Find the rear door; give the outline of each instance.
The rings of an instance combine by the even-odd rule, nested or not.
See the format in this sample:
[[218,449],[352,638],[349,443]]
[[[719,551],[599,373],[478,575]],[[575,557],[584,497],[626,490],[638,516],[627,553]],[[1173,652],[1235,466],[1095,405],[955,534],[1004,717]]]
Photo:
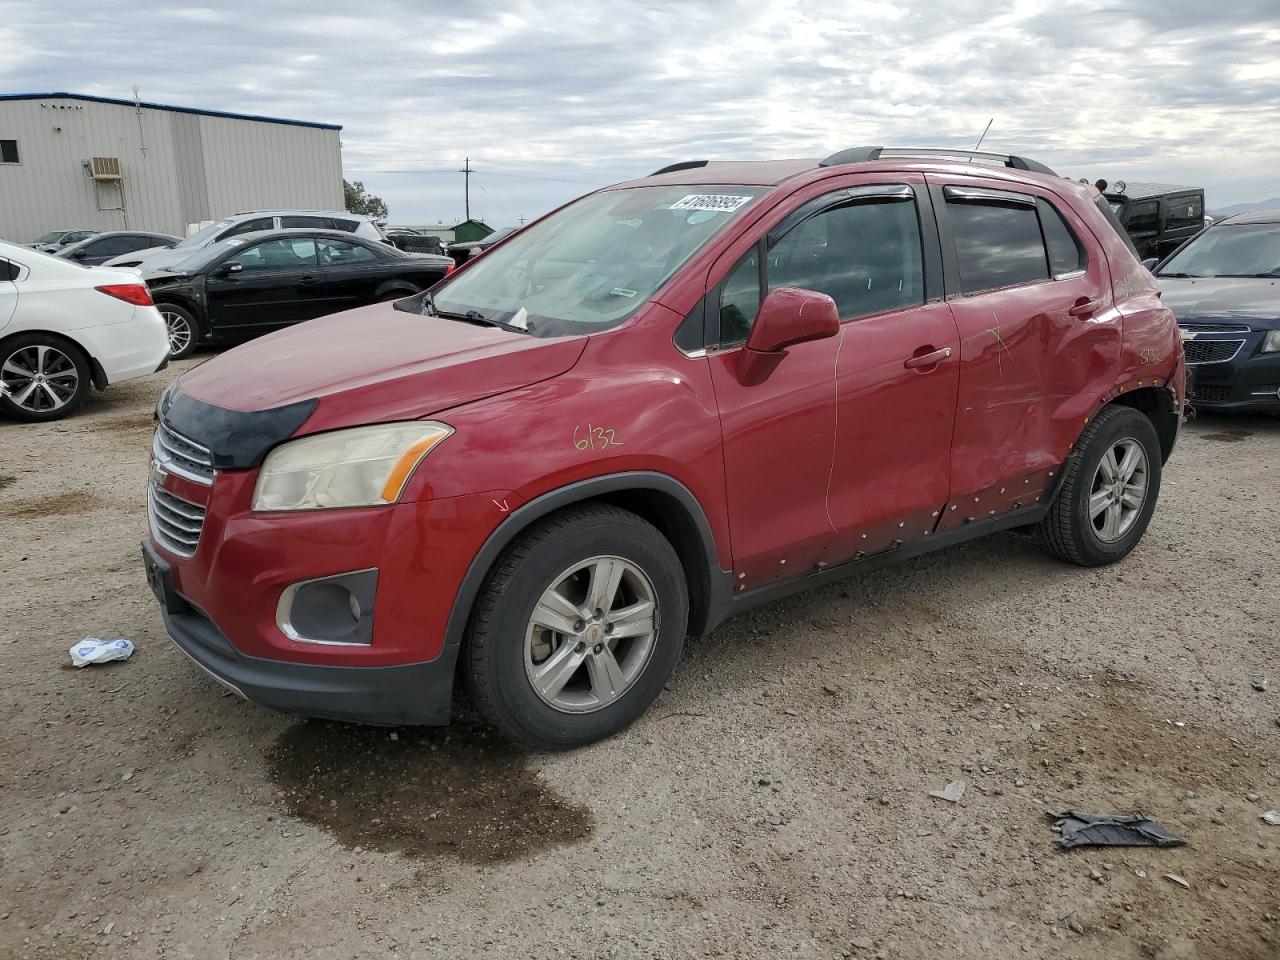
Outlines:
[[944,529],[1035,504],[1052,484],[1118,361],[1122,318],[1113,305],[1108,268],[1100,257],[1090,257],[1082,240],[1093,236],[1068,205],[1045,190],[970,177],[931,177],[931,190],[941,229],[949,300],[960,335],[959,393],[951,466],[952,498],[943,517]]
[[335,312],[372,302],[378,287],[389,275],[388,264],[377,252],[359,243],[342,239],[320,237],[318,241],[320,261],[328,296]]
[[[255,243],[231,254],[207,274],[205,281],[211,324],[221,334],[232,336],[252,336],[331,312],[318,262],[315,238],[302,236],[289,236]],[[225,272],[231,262],[239,263],[241,269],[236,272]]]

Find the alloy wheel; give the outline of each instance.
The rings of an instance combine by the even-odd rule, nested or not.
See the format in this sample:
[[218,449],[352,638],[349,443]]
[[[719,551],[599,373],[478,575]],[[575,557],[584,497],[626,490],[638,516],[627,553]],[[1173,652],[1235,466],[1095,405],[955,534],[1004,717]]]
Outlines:
[[162,316],[166,325],[171,355],[177,355],[187,349],[191,342],[193,335],[190,323],[187,318],[180,314],[170,311],[162,311]]
[[556,576],[541,596],[528,623],[524,645],[526,675],[538,697],[552,708],[567,713],[588,713],[604,708],[622,696],[642,674],[654,651],[659,627],[659,612],[655,589],[649,577],[635,564],[616,556],[598,556],[579,562]]
[[37,414],[47,414],[63,408],[75,397],[80,383],[80,375],[72,358],[58,347],[42,344],[21,347],[8,356],[0,366],[0,386],[13,403],[20,408]]
[[1137,440],[1126,438],[1117,441],[1106,450],[1095,473],[1091,487],[1088,511],[1094,534],[1101,542],[1112,543],[1123,538],[1138,520],[1146,500],[1148,489],[1148,466],[1147,455],[1143,447]]

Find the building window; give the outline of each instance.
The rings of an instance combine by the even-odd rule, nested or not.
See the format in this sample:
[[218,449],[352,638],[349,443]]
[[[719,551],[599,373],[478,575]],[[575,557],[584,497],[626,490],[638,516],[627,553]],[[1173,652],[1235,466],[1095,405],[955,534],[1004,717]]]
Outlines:
[[15,164],[19,163],[19,157],[17,141],[10,139],[0,139],[0,163]]

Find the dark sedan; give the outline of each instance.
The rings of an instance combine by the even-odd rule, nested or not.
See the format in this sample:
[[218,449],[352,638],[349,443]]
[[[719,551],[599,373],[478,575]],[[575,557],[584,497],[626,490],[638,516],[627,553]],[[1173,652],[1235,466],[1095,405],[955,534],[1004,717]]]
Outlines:
[[171,247],[178,243],[180,238],[162,233],[131,231],[110,231],[101,233],[62,248],[56,255],[89,266],[100,265],[113,258],[140,250],[158,247]]
[[198,344],[238,342],[306,320],[376,302],[396,300],[428,288],[456,268],[449,257],[405,253],[390,246],[337,231],[292,229],[243,233],[202,249],[188,259],[143,275],[154,300],[168,326],[172,359],[186,357]]
[[496,230],[478,240],[470,241],[460,241],[448,244],[444,251],[460,266],[484,252],[494,245],[515,233],[520,227],[511,226]]
[[1174,311],[1182,332],[1185,359],[1193,376],[1191,395],[1194,406],[1210,410],[1280,411],[1280,212],[1235,215],[1208,227],[1155,269],[1165,303]]

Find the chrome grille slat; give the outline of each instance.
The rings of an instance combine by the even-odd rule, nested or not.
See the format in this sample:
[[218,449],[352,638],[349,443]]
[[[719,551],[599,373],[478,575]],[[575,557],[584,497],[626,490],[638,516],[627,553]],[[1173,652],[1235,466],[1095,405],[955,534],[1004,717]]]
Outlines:
[[1184,355],[1188,365],[1223,362],[1231,360],[1240,350],[1245,342],[1243,339],[1209,340],[1183,340]]
[[153,485],[148,490],[148,509],[153,536],[160,545],[176,555],[187,558],[193,555],[198,545],[206,512],[204,508],[181,499]]
[[1239,333],[1250,333],[1252,328],[1245,324],[1233,323],[1188,323],[1180,325],[1181,329],[1191,332],[1198,333],[1218,332]]
[[211,485],[215,474],[212,455],[209,449],[179,434],[161,421],[157,426],[153,441],[153,458],[167,471],[205,485]]

